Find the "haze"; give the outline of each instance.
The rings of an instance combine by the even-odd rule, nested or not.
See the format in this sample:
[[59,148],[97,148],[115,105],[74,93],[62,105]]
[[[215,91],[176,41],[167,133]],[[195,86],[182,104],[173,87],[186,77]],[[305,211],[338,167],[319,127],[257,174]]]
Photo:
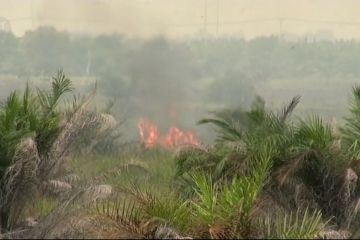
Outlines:
[[[85,94],[93,87],[94,81],[98,81],[97,104],[102,105],[117,98],[113,111],[122,119],[127,119],[126,136],[138,137],[137,126],[139,119],[145,118],[155,122],[162,131],[175,124],[184,129],[190,129],[199,133],[202,129],[195,123],[212,111],[228,108],[249,108],[258,94],[266,103],[266,108],[277,109],[294,96],[302,95],[301,103],[296,110],[300,114],[314,112],[329,120],[335,117],[339,120],[346,112],[351,87],[356,84],[360,76],[358,64],[360,60],[360,17],[358,13],[360,2],[353,0],[338,1],[320,0],[262,0],[58,0],[0,0],[0,31],[0,49],[0,99],[4,99],[13,89],[21,89],[28,80],[35,86],[45,86],[58,69],[62,69],[72,79],[77,91]],[[206,129],[201,140],[211,139]]]
[[347,38],[360,38],[360,18],[358,10],[360,6],[360,2],[356,0],[335,1],[331,0],[304,0],[300,1],[292,0],[185,0],[66,0],[0,0],[0,16],[10,20],[12,31],[19,36],[23,35],[25,31],[44,25],[50,25],[55,27],[59,30],[64,30],[96,34],[116,32],[134,36],[149,37],[162,34],[171,37],[183,37],[201,32],[216,35],[242,35],[248,38],[264,35],[287,33],[300,35],[324,32],[328,37]]

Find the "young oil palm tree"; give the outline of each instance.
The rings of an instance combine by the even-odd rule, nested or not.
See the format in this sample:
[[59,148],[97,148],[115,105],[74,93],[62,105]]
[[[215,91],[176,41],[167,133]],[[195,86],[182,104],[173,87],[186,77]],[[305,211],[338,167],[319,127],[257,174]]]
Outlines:
[[[236,112],[236,114],[216,114],[217,118],[203,119],[198,124],[213,124],[217,127],[218,135],[218,143],[208,149],[200,148],[195,149],[191,148],[180,151],[176,159],[177,167],[177,178],[184,182],[188,178],[188,174],[192,169],[197,170],[202,170],[211,173],[214,181],[231,180],[233,176],[247,171],[246,167],[248,163],[258,152],[258,148],[264,145],[271,145],[274,163],[275,167],[281,164],[283,157],[292,143],[294,130],[293,126],[287,122],[289,117],[299,102],[300,97],[296,97],[287,105],[286,105],[280,113],[275,113],[271,111],[266,111],[264,107],[264,102],[260,100],[255,101],[250,111],[244,112]],[[238,115],[239,118],[230,118]]]
[[22,98],[15,92],[10,95],[0,108],[0,164],[1,168],[0,173],[1,178],[0,185],[0,207],[1,227],[6,230],[12,229],[16,224],[25,205],[39,186],[39,182],[46,181],[55,176],[59,170],[64,158],[69,151],[70,147],[77,139],[81,132],[88,128],[95,127],[102,123],[103,119],[100,115],[94,115],[89,118],[86,114],[85,108],[95,93],[95,91],[87,97],[73,106],[73,108],[65,114],[65,112],[59,108],[59,103],[66,93],[72,91],[71,82],[60,69],[57,76],[53,77],[51,92],[39,89],[35,95],[27,86]]
[[[191,150],[198,155],[185,152],[177,158],[178,175],[182,176],[182,180],[187,179],[186,175],[191,169],[202,170],[212,175],[214,183],[220,182],[235,174],[246,175],[249,171],[249,165],[261,146],[270,146],[271,152],[272,168],[271,172],[272,180],[266,188],[268,193],[276,192],[283,194],[284,202],[292,208],[298,208],[300,203],[307,205],[317,204],[311,207],[320,207],[325,217],[335,217],[333,222],[339,225],[349,224],[353,215],[357,191],[355,187],[357,177],[349,167],[350,163],[348,152],[354,157],[357,153],[356,134],[357,114],[360,116],[360,89],[354,89],[355,102],[352,108],[353,115],[342,132],[348,133],[345,153],[335,145],[339,138],[333,134],[329,125],[316,116],[305,119],[301,119],[297,122],[290,122],[289,118],[299,101],[299,97],[295,97],[280,113],[265,110],[262,104],[254,105],[250,111],[245,113],[248,120],[244,121],[243,114],[240,120],[228,117],[201,120],[200,123],[210,123],[215,125],[219,132],[219,150],[215,151],[212,149],[204,151],[200,149]],[[303,195],[299,194],[299,189],[307,194]],[[221,153],[215,156],[216,151]]]
[[195,199],[191,202],[194,208],[194,216],[201,228],[208,228],[207,237],[235,238],[239,237],[246,238],[251,237],[253,229],[253,221],[256,215],[254,213],[259,200],[258,198],[263,188],[267,183],[272,163],[271,158],[271,152],[267,146],[261,146],[257,155],[253,160],[251,166],[249,166],[249,171],[248,175],[238,176],[234,176],[232,180],[222,184],[214,183],[209,175],[202,173],[198,173],[193,176],[193,180],[195,184],[195,191],[196,195]]

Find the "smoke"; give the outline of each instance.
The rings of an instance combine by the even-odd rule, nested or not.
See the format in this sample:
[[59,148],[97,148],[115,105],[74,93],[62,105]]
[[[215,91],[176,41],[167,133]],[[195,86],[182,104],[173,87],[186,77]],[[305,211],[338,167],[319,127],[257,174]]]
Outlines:
[[[232,35],[242,33],[248,38],[264,35],[278,34],[282,31],[292,34],[306,34],[316,32],[324,29],[333,32],[336,37],[347,38],[360,37],[360,32],[358,26],[359,19],[357,10],[360,5],[358,1],[352,0],[337,1],[319,0],[315,1],[311,0],[298,1],[292,0],[257,1],[249,0],[231,0],[223,1],[213,0],[202,1],[186,0],[179,1],[167,0],[81,0],[74,1],[68,0],[27,0],[14,0],[10,2],[0,1],[0,15],[15,20],[11,22],[16,33],[40,26],[50,25],[62,30],[91,33],[95,34],[116,32],[132,36],[151,37],[161,34],[173,37],[185,36],[204,31],[211,34]],[[25,17],[25,19],[19,21],[15,19]]]
[[139,4],[133,4],[133,1],[126,1],[80,0],[74,1],[68,0],[62,1],[43,1],[38,10],[37,15],[39,25],[49,25],[54,26],[60,29],[97,34],[115,32],[121,32],[129,35],[146,36],[151,36],[154,32],[154,26],[156,30],[161,30],[164,25],[158,17],[152,14],[145,16],[144,11],[146,9],[139,8]]

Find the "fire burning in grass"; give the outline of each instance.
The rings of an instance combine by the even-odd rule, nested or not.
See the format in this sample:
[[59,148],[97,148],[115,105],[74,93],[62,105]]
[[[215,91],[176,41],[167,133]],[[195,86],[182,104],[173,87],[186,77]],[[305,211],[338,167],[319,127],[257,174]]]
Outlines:
[[199,146],[198,140],[192,132],[184,132],[176,127],[170,127],[168,131],[165,135],[161,135],[158,130],[157,126],[149,120],[141,119],[138,124],[139,133],[141,141],[144,143],[145,147],[150,149],[155,147],[160,146],[164,148],[171,149],[186,145],[196,146],[195,147]]

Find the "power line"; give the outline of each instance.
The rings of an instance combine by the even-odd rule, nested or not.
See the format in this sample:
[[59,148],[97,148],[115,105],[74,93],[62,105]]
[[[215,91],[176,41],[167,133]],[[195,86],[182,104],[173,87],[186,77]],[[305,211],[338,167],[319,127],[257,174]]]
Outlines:
[[27,17],[13,18],[12,18],[8,20],[12,22],[16,21],[20,21],[31,20],[31,16],[29,16]]
[[[286,21],[287,22],[305,22],[320,23],[338,25],[360,25],[360,22],[332,21],[318,20],[310,19],[290,18],[270,18],[266,19],[250,19],[231,22],[207,22],[206,26],[212,25],[216,25],[214,26],[221,25],[240,25],[246,23],[252,23],[271,22],[281,22],[282,24]],[[185,23],[181,24],[171,24],[171,26],[179,27],[194,26],[198,26],[203,24],[201,23]]]
[[360,25],[360,22],[352,21],[339,21],[323,20],[306,19],[298,18],[290,18],[286,20],[301,22],[315,22],[328,24],[343,25]]
[[[207,26],[211,25],[213,26],[220,25],[218,26],[225,25],[239,25],[245,23],[251,23],[271,21],[278,21],[278,19],[248,19],[250,20],[245,20],[233,22],[207,22]],[[202,23],[183,23],[181,24],[171,24],[171,26],[180,27],[185,27],[190,26],[188,27],[195,26],[200,26],[204,24]]]
[[[360,22],[352,21],[342,21],[320,20],[313,19],[291,18],[270,18],[260,19],[262,18],[256,19],[246,19],[238,21],[224,22],[220,22],[217,16],[217,20],[214,22],[208,22],[207,20],[202,23],[197,23],[195,22],[189,23],[169,24],[172,26],[176,27],[199,26],[204,25],[208,26],[210,25],[214,26],[229,25],[240,25],[246,23],[250,23],[273,22],[277,22],[281,21],[282,23],[287,22],[307,22],[318,23],[338,25],[360,25]],[[68,19],[63,19],[59,17],[54,17],[42,16],[41,19],[44,20],[52,20],[68,22],[68,21],[79,20],[79,18]],[[31,20],[33,16],[27,16],[25,17],[11,18],[7,20],[12,22],[16,21],[22,21]]]

